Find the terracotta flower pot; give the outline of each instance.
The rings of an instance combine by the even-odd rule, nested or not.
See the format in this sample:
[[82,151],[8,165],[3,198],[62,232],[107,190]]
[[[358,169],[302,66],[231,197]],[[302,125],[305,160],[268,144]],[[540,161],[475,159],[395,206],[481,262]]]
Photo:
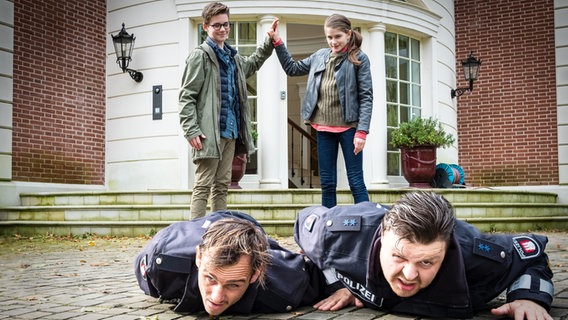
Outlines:
[[245,174],[247,161],[247,155],[245,154],[238,154],[240,155],[236,155],[233,159],[232,166],[231,179],[231,183],[229,187],[231,189],[241,189],[240,185],[239,187],[239,182]]
[[404,177],[409,183],[409,187],[422,188],[430,188],[433,179],[436,173],[436,153],[437,147],[433,146],[421,146],[410,149],[401,148],[402,172]]

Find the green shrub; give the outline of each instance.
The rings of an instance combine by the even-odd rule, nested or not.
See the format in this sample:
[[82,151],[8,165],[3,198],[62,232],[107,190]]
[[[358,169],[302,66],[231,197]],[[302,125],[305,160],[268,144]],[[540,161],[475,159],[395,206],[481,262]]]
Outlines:
[[442,147],[444,148],[450,146],[455,142],[455,138],[450,134],[445,132],[441,124],[437,119],[429,118],[425,119],[418,117],[408,122],[402,122],[397,129],[392,131],[390,144],[396,148],[412,148],[418,146],[431,146]]

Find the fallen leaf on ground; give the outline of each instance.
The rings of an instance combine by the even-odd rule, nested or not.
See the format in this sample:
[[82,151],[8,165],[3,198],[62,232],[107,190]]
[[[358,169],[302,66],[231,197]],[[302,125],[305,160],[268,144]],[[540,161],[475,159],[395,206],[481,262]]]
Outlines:
[[105,262],[101,262],[97,263],[92,263],[89,265],[93,267],[102,266],[109,266],[109,263]]

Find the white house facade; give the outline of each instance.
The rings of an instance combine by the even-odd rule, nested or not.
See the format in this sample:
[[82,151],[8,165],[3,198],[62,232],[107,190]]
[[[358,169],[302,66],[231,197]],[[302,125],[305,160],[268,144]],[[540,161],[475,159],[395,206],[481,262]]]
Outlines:
[[[202,22],[201,11],[208,1],[165,0],[148,2],[109,0],[107,25],[109,36],[107,51],[107,154],[106,179],[109,190],[150,190],[191,188],[193,181],[193,171],[188,144],[183,137],[179,124],[177,96],[187,54],[200,43],[199,26]],[[387,174],[387,83],[385,59],[394,60],[394,84],[406,91],[388,100],[400,112],[419,112],[424,116],[438,117],[449,132],[456,135],[456,101],[450,97],[449,91],[456,86],[453,1],[354,1],[347,4],[342,1],[224,1],[231,9],[231,22],[247,24],[247,30],[256,29],[256,45],[262,42],[274,18],[278,18],[281,35],[295,58],[302,58],[326,45],[323,33],[323,20],[333,12],[346,15],[363,36],[363,49],[369,56],[372,68],[374,101],[371,129],[364,152],[364,169],[367,186],[371,189],[382,188],[405,181]],[[258,135],[257,174],[247,174],[241,183],[242,188],[288,189],[288,132],[287,117],[297,120],[301,98],[302,84],[286,76],[274,54],[263,66],[256,76],[256,121]],[[134,82],[118,68],[110,34],[118,33],[123,22],[128,32],[137,37],[130,67],[144,73],[143,82]],[[152,87],[160,84],[163,89],[163,116],[161,120],[152,120]],[[455,146],[438,152],[439,162],[458,163]],[[385,42],[400,46],[399,53],[385,50]],[[347,187],[346,181],[340,179],[340,187]]]
[[[181,131],[178,114],[178,94],[186,57],[202,40],[200,29],[202,8],[210,1],[170,0],[106,0],[106,101],[104,173],[100,174],[103,185],[97,183],[71,184],[42,182],[27,177],[21,181],[13,178],[14,117],[14,74],[18,72],[14,64],[14,26],[19,24],[13,8],[19,4],[9,0],[0,0],[0,204],[15,204],[21,192],[68,190],[187,190],[192,188],[194,170],[190,155],[190,148]],[[450,89],[464,86],[462,71],[456,68],[456,62],[467,57],[456,56],[455,0],[388,0],[322,1],[314,0],[254,1],[224,0],[231,10],[231,43],[245,56],[264,40],[273,19],[278,18],[281,36],[295,59],[301,59],[326,45],[323,33],[323,20],[332,13],[340,13],[348,17],[363,36],[363,49],[371,61],[374,96],[371,128],[364,151],[364,170],[367,187],[373,189],[406,186],[406,182],[400,173],[399,153],[388,146],[388,131],[413,115],[431,116],[440,120],[446,130],[458,138],[458,99],[450,97]],[[246,189],[289,189],[290,168],[293,162],[309,162],[307,147],[295,144],[291,139],[289,120],[305,128],[298,116],[306,79],[286,77],[274,53],[250,81],[251,90],[249,100],[254,107],[253,118],[258,137],[252,169],[239,184]],[[568,6],[565,1],[554,0],[554,18],[557,121],[558,179],[550,185],[539,184],[535,189],[550,189],[568,185],[568,51]],[[119,32],[124,22],[127,32],[136,36],[130,67],[144,74],[142,82],[135,82],[118,67],[111,36]],[[459,147],[457,138],[453,147],[438,150],[438,163],[459,163]],[[161,85],[161,115],[154,120],[156,96],[153,89]],[[348,188],[340,156],[338,188]],[[518,188],[531,189],[531,181],[524,181]],[[480,78],[486,72],[492,72],[482,66]],[[564,191],[564,202],[568,202],[568,192]],[[104,1],[94,5],[102,10]]]

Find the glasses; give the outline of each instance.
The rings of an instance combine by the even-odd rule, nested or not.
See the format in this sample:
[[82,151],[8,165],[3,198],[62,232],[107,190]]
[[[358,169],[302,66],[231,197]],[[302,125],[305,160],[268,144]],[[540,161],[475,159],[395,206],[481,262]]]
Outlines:
[[224,22],[226,23],[216,23],[212,25],[208,25],[216,30],[220,30],[222,26],[226,30],[230,28],[230,23],[228,22]]

